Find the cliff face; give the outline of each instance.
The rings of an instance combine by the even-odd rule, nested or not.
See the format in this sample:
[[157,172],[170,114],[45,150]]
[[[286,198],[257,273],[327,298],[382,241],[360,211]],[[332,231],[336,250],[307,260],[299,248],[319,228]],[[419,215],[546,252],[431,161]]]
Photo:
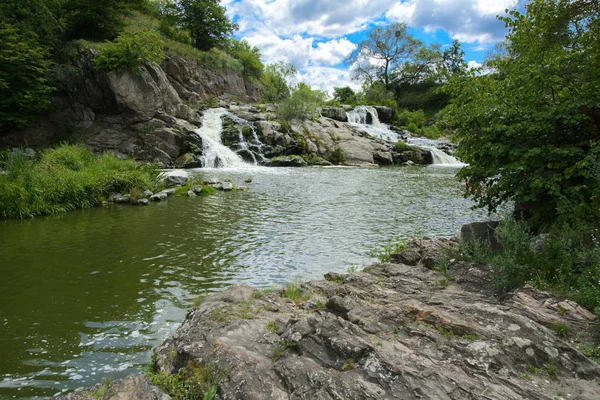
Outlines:
[[97,71],[94,67],[95,53],[91,50],[81,50],[72,65],[62,70],[58,90],[53,97],[50,109],[29,129],[0,138],[0,144],[16,145],[25,143],[29,146],[41,148],[62,140],[82,141],[94,151],[108,151],[145,160],[153,160],[168,166],[175,165],[178,158],[187,153],[197,152],[201,144],[192,130],[199,122],[198,107],[201,102],[217,97],[246,101],[256,101],[260,89],[245,81],[241,75],[231,70],[212,70],[194,62],[175,57],[168,58],[160,65],[147,63],[140,67],[137,73],[113,71],[109,72]]

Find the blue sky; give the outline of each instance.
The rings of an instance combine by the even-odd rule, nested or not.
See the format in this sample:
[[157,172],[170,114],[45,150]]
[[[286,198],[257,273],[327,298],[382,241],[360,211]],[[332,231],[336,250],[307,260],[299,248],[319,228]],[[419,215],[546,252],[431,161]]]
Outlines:
[[483,61],[486,51],[503,39],[506,33],[503,23],[497,20],[496,15],[503,14],[505,9],[523,9],[524,0],[301,0],[222,0],[222,4],[227,7],[229,17],[238,23],[240,28],[235,36],[239,39],[243,38],[260,49],[264,63],[270,63],[282,60],[294,63],[299,72],[297,79],[323,90],[331,91],[333,87],[348,85],[358,87],[350,78],[349,67],[343,62],[373,26],[384,25],[394,22],[404,22],[408,24],[412,35],[428,44],[438,43],[444,46],[456,39],[460,41],[466,53],[466,60],[475,65]]

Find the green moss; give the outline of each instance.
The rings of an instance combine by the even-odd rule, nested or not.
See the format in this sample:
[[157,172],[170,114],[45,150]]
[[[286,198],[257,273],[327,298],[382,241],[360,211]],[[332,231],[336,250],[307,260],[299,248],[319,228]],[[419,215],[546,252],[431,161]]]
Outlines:
[[344,371],[352,370],[358,368],[358,364],[356,360],[352,359],[346,359],[343,363],[341,367],[341,370]]

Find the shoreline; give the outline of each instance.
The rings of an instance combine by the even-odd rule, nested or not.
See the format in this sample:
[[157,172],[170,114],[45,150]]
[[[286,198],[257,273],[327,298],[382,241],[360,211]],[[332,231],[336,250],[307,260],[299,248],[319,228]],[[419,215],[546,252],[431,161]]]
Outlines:
[[[189,310],[185,320],[176,333],[156,349],[154,371],[149,378],[164,389],[176,382],[194,382],[199,386],[188,389],[212,391],[215,399],[375,398],[482,398],[483,392],[489,399],[554,398],[562,393],[569,398],[594,399],[600,395],[600,366],[587,358],[576,348],[586,335],[591,335],[595,316],[573,302],[554,299],[547,293],[526,286],[499,298],[493,286],[492,267],[443,258],[458,247],[455,240],[413,239],[404,251],[392,256],[392,263],[377,264],[347,274],[327,273],[324,280],[288,285],[279,291],[257,290],[247,286],[236,286],[204,298],[198,306]],[[103,399],[168,398],[146,378],[137,376],[77,391],[60,399],[84,399],[91,394]],[[579,337],[564,337],[556,327],[564,324]]]

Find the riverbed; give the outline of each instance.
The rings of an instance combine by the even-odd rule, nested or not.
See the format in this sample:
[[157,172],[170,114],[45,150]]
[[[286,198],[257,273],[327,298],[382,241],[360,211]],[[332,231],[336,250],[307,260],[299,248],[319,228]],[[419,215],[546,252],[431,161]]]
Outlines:
[[461,184],[454,178],[455,168],[440,166],[371,168],[321,167],[296,169],[284,168],[253,168],[233,170],[204,170],[199,173],[205,178],[227,179],[238,185],[251,178],[249,191],[221,192],[215,195],[193,199],[177,198],[144,207],[113,205],[56,216],[22,221],[0,221],[0,370],[0,398],[24,398],[52,395],[126,375],[149,363],[151,350],[176,329],[195,297],[241,283],[263,288],[281,285],[289,281],[319,278],[327,271],[346,271],[350,265],[365,265],[374,261],[369,251],[398,237],[409,238],[419,236],[449,237],[458,232],[462,224],[487,218],[484,212],[469,209],[473,203],[461,197]]

